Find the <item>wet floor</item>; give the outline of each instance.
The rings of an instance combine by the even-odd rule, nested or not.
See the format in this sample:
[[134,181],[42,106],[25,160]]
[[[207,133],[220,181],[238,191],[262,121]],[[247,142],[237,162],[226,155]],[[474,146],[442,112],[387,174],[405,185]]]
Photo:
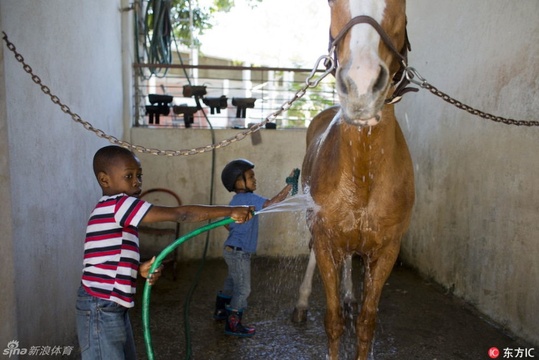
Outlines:
[[[325,359],[327,350],[323,321],[325,302],[322,285],[319,276],[315,276],[307,323],[297,325],[290,322],[290,315],[296,301],[298,289],[308,257],[292,258],[254,258],[252,265],[252,292],[249,298],[249,306],[244,315],[244,323],[255,325],[257,332],[253,338],[236,338],[224,334],[224,322],[216,322],[212,317],[216,295],[226,275],[226,263],[221,259],[205,261],[199,273],[201,261],[179,263],[177,271],[178,277],[174,282],[170,268],[166,269],[163,276],[151,291],[150,313],[152,342],[156,360],[187,359],[202,360],[235,359],[279,359],[304,360]],[[405,267],[397,266],[388,280],[382,295],[372,356],[374,360],[398,359],[439,360],[459,360],[491,359],[486,352],[492,347],[504,349],[529,348],[533,346],[507,336],[501,329],[488,322],[464,303],[447,293],[440,287],[419,277],[415,272]],[[147,359],[141,320],[143,282],[138,289],[137,304],[131,315],[139,359]],[[341,346],[341,359],[353,359],[355,351],[353,326],[349,320]],[[185,312],[184,303],[190,290],[192,294],[189,310]],[[356,270],[360,267],[360,261],[355,259],[354,266]],[[193,283],[197,287],[192,291]],[[185,313],[189,321],[185,322]]]

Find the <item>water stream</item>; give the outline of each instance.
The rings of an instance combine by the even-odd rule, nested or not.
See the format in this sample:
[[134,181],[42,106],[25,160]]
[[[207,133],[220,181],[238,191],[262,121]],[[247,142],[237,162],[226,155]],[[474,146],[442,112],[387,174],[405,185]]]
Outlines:
[[299,211],[312,210],[316,211],[319,209],[319,205],[317,205],[309,194],[297,194],[299,195],[292,196],[278,203],[269,206],[257,212],[257,214],[265,213],[278,212],[292,212]]

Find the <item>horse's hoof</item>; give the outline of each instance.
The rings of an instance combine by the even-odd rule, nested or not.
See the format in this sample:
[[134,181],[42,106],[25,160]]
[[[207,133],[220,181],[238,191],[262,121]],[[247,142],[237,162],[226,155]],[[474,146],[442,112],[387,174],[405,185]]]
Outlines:
[[306,322],[307,318],[307,309],[302,309],[294,308],[294,309],[291,315],[291,321],[294,323],[301,323]]

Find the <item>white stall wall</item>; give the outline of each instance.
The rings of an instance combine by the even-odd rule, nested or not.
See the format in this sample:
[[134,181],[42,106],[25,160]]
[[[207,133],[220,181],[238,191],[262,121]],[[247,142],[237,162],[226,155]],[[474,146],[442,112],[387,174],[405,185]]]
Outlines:
[[[39,89],[2,40],[0,64],[0,176],[2,198],[0,247],[2,256],[0,268],[0,320],[0,349],[5,349],[9,341],[18,341],[19,349],[28,349],[33,346],[74,346],[72,356],[78,351],[75,330],[75,301],[82,265],[82,249],[87,218],[100,195],[91,170],[91,159],[96,150],[107,143],[74,122]],[[117,0],[78,1],[64,0],[45,1],[27,0],[1,0],[0,5],[0,27],[33,70],[60,100],[95,126],[118,137],[123,133],[122,23],[121,2]]]
[[[522,127],[500,124],[471,115],[452,106],[424,89],[417,94],[407,95],[397,110],[410,146],[415,167],[416,185],[416,204],[408,237],[403,242],[401,254],[402,258],[511,331],[539,345],[539,223],[538,218],[539,190],[537,183],[539,168],[536,155],[539,151],[539,127]],[[473,1],[409,0],[408,5],[408,30],[412,48],[409,61],[431,84],[466,104],[496,115],[518,119],[539,120],[539,2],[535,0],[507,1]]]

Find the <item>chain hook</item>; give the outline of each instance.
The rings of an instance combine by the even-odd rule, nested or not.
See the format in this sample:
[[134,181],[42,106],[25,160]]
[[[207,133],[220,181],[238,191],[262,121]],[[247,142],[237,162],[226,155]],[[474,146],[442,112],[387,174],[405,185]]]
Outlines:
[[421,76],[417,70],[413,67],[409,66],[405,68],[405,73],[406,79],[412,83],[422,87],[422,88],[426,88],[427,80]]
[[[316,87],[326,76],[330,74],[335,70],[336,66],[335,62],[332,56],[332,52],[334,51],[334,47],[329,54],[321,56],[318,58],[310,74],[305,82],[308,87]],[[326,70],[317,79],[313,80],[320,64],[324,64],[326,66]]]

